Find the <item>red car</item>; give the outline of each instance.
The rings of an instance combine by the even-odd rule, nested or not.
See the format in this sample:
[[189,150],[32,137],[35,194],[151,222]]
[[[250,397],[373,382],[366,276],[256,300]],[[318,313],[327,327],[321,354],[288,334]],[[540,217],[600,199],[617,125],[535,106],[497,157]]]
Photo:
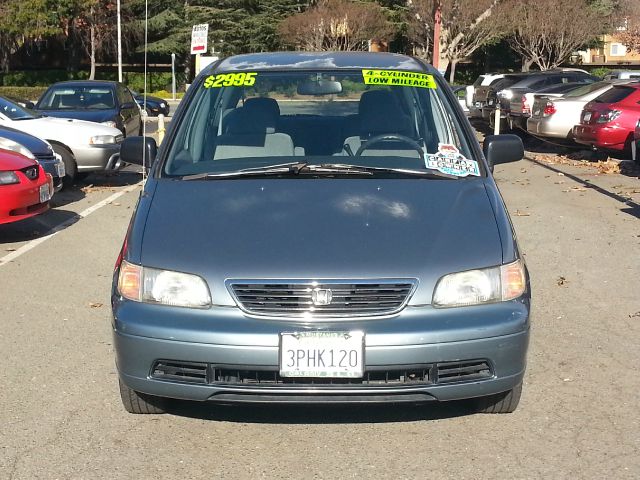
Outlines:
[[630,83],[632,84],[617,85],[587,104],[582,111],[580,124],[573,127],[573,135],[576,142],[600,149],[623,151],[631,152],[631,146],[634,137],[634,133],[640,114],[640,83]]
[[49,204],[53,191],[53,180],[50,174],[46,173],[40,164],[18,153],[0,149],[0,224],[9,223],[25,219],[39,214],[49,209]]

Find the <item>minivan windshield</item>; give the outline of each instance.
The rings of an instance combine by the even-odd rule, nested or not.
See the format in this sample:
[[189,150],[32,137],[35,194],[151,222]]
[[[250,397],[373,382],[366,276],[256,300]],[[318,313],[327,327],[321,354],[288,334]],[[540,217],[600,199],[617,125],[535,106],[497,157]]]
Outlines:
[[251,71],[216,73],[202,78],[192,86],[196,91],[178,124],[162,168],[163,176],[179,177],[251,170],[272,166],[295,165],[333,165],[331,172],[344,165],[389,169],[394,168],[426,171],[433,168],[436,157],[454,154],[476,170],[471,175],[478,176],[483,173],[471,151],[458,117],[454,113],[452,103],[442,90],[445,86],[426,73],[382,70],[301,70],[297,71]]

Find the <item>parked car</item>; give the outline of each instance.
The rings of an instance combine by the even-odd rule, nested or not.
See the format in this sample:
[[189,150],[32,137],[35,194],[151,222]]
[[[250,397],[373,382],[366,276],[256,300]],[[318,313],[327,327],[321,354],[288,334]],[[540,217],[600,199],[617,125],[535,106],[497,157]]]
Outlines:
[[[482,118],[490,122],[493,122],[493,114],[499,102],[499,99],[508,88],[526,78],[532,74],[526,73],[520,73],[516,74],[505,74],[504,77],[498,80],[488,87],[479,87],[476,91],[476,97],[482,106],[481,105]],[[506,118],[506,112],[502,111],[501,114],[501,118]]]
[[91,172],[115,170],[122,166],[119,156],[120,147],[123,137],[119,129],[86,121],[48,117],[34,111],[22,107],[0,96],[0,125],[13,128],[47,140],[52,146],[54,152],[60,155],[65,165],[65,174],[64,183],[71,184],[79,176],[85,175]]
[[636,162],[640,164],[640,119],[639,119],[636,125],[636,127],[634,133],[634,147],[632,150],[632,159]]
[[29,218],[44,212],[49,209],[49,202],[53,193],[53,183],[51,175],[47,174],[39,163],[15,151],[0,149],[0,224],[11,223]]
[[[531,113],[531,107],[533,102],[532,93],[538,92],[546,88],[562,84],[579,83],[583,84],[588,83],[594,83],[600,79],[583,72],[573,71],[562,71],[540,72],[529,75],[518,82],[504,89],[499,93],[500,107],[507,117],[509,128],[515,128],[526,129],[526,121]],[[518,103],[518,109],[515,109],[511,102]]]
[[488,74],[480,75],[472,85],[466,87],[466,94],[465,99],[467,107],[469,110],[469,117],[479,118],[482,117],[482,108],[486,100],[486,91],[483,91],[482,98],[481,95],[476,96],[476,90],[480,87],[488,87],[504,77],[504,74],[499,74],[492,73]]
[[7,150],[12,150],[38,162],[42,166],[46,173],[50,174],[53,180],[54,190],[56,192],[62,189],[65,172],[65,167],[61,157],[53,151],[51,144],[39,138],[21,131],[8,127],[0,126],[0,148]]
[[595,82],[589,82],[585,83],[567,83],[559,84],[544,88],[536,92],[530,92],[523,95],[516,95],[511,99],[510,104],[508,118],[509,129],[518,128],[526,131],[526,122],[531,117],[533,105],[537,98],[560,98],[567,93],[586,84],[590,84]]
[[[146,100],[146,110],[147,114],[153,116],[157,116],[161,114],[168,116],[170,112],[170,107],[167,101],[161,98],[147,95]],[[145,99],[144,94],[141,94],[131,90],[131,92],[135,100],[141,109],[145,110]]]
[[142,125],[141,112],[128,88],[119,82],[105,81],[68,81],[57,83],[49,87],[41,97],[35,106],[36,110],[51,117],[69,118],[94,122],[119,129],[125,137],[130,136],[140,135],[142,131]]
[[535,98],[532,109],[532,115],[527,121],[527,131],[533,135],[563,139],[571,139],[573,134],[573,127],[579,123],[582,111],[585,105],[613,87],[614,81],[602,81],[578,87],[558,98],[553,98],[548,95],[540,95]]
[[611,72],[604,77],[605,80],[613,80],[618,79],[622,80],[635,79],[640,79],[640,71],[635,70],[627,71],[621,70],[619,71],[615,71]]
[[573,134],[575,141],[593,148],[617,151],[627,151],[630,155],[634,132],[640,113],[640,83],[629,83],[622,85],[616,85],[590,102],[584,107],[579,124],[574,127]]
[[451,86],[452,91],[456,97],[460,106],[465,113],[465,114],[469,114],[469,110],[467,106],[465,97],[466,93],[466,86]]
[[[162,412],[165,397],[213,402],[316,403],[413,402],[473,399],[482,412],[503,413],[514,411],[521,393],[529,334],[529,278],[505,207],[491,173],[492,165],[521,159],[524,153],[521,140],[515,135],[487,136],[483,152],[454,95],[436,70],[417,59],[390,53],[340,52],[304,53],[282,52],[232,56],[206,68],[190,88],[159,153],[153,138],[127,137],[121,149],[124,161],[142,165],[142,151],[152,168],[117,262],[112,293],[113,332],[122,403],[132,413]],[[291,92],[286,102],[272,98],[281,91]],[[343,102],[331,101],[342,91],[350,94]]]

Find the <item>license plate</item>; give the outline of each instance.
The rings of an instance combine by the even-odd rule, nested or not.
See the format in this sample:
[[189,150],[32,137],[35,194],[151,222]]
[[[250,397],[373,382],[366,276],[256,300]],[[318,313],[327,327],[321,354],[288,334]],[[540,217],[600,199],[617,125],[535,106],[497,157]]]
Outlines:
[[534,109],[533,116],[537,116],[536,117],[540,115],[541,112],[540,109],[536,109],[535,111]]
[[583,121],[586,123],[590,121],[592,114],[591,112],[587,112],[584,114]]
[[307,332],[281,333],[280,350],[280,376],[288,377],[362,378],[364,369],[364,333],[360,331],[344,332],[334,332],[316,331]]
[[49,201],[51,198],[51,193],[49,188],[49,184],[48,183],[39,187],[39,203],[43,203]]
[[60,162],[56,164],[56,166],[57,176],[60,178],[64,177],[66,173],[65,167],[64,163]]
[[494,103],[494,101],[493,100],[489,100],[488,103],[488,105],[492,106]]

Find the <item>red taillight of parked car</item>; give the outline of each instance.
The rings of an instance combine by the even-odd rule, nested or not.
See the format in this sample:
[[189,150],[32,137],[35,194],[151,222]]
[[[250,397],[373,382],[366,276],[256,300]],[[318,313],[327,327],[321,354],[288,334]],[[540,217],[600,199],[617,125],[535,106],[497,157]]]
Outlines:
[[556,113],[556,107],[554,103],[552,102],[547,102],[547,103],[544,108],[543,112],[543,116],[546,117],[550,116]]
[[597,118],[596,122],[600,124],[607,123],[613,121],[619,117],[622,112],[619,110],[603,110]]

